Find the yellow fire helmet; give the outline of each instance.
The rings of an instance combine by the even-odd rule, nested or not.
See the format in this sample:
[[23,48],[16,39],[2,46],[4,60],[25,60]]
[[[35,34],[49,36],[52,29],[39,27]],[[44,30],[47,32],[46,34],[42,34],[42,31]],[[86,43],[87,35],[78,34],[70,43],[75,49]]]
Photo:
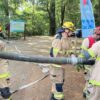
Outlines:
[[65,28],[66,28],[72,31],[72,32],[75,31],[75,27],[73,23],[71,22],[64,22],[62,27]]

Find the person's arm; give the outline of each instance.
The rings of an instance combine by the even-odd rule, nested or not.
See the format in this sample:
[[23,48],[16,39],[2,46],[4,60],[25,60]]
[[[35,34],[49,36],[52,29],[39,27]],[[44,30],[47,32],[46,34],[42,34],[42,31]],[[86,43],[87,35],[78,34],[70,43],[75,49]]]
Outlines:
[[56,57],[60,55],[61,51],[61,40],[59,39],[54,39],[53,43],[52,41],[53,53],[54,57]]
[[92,58],[96,58],[100,51],[100,41],[95,43],[94,43],[92,47],[86,51],[82,52],[85,58],[88,59],[91,57]]
[[79,57],[84,58],[84,55],[83,54],[88,52],[89,45],[89,41],[87,37],[86,39],[83,40],[81,47],[81,55],[80,53]]

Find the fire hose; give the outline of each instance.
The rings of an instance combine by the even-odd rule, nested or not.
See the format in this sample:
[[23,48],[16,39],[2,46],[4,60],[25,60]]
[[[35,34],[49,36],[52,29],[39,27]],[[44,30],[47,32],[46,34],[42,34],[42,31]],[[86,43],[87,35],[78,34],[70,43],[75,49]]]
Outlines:
[[93,65],[94,61],[95,60],[89,60],[76,57],[53,57],[39,56],[35,55],[31,56],[23,54],[15,53],[4,52],[0,52],[0,58],[5,59],[13,60],[20,61],[29,62],[42,63],[46,63],[61,64],[82,64],[86,65],[84,64]]

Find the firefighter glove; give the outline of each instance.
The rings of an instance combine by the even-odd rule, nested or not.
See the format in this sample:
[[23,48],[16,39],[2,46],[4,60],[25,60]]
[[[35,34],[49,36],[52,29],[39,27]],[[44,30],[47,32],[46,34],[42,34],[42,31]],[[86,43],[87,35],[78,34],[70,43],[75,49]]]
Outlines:
[[11,94],[10,89],[9,87],[4,87],[6,88],[0,88],[1,96],[5,99],[6,99],[10,98]]

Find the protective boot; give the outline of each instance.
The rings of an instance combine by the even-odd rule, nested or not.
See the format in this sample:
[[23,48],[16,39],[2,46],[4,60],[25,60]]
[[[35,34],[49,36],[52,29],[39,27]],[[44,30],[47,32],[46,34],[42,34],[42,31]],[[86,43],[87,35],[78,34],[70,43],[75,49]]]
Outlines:
[[65,100],[63,99],[58,99],[54,98],[54,94],[51,94],[51,96],[50,100]]
[[83,91],[83,96],[85,99],[89,97],[90,96],[90,92],[87,90],[85,91]]

